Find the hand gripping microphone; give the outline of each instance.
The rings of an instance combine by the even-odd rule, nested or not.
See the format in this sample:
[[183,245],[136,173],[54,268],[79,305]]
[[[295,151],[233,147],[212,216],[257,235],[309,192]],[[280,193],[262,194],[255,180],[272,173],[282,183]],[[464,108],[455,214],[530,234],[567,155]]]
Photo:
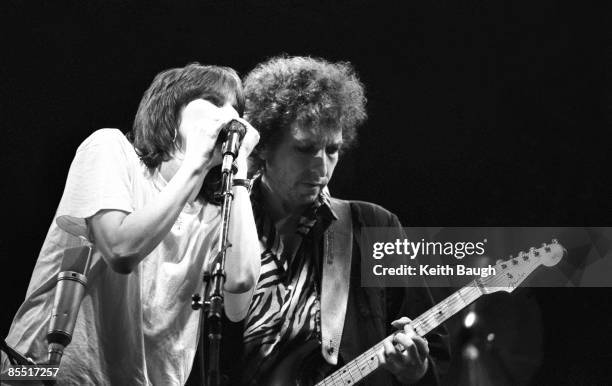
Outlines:
[[222,173],[229,173],[232,169],[233,160],[237,157],[241,142],[247,130],[244,124],[236,120],[232,120],[223,128],[222,134],[225,134],[225,139],[223,139],[223,143],[221,148],[223,160],[221,169]]
[[86,274],[89,267],[92,251],[91,246],[79,246],[81,247],[67,248],[64,252],[60,273],[58,274],[53,309],[49,325],[47,340],[49,344],[48,351],[48,364],[57,365],[59,366],[64,349],[71,341],[80,305],[85,293],[87,282]]

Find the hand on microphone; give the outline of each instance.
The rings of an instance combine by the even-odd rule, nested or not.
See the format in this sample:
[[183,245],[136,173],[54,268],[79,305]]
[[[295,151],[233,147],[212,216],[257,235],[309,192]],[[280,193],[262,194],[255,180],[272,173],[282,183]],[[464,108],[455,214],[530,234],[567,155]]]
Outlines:
[[246,127],[246,133],[241,142],[239,154],[236,160],[239,168],[239,173],[245,177],[235,176],[239,178],[245,178],[247,166],[246,160],[259,140],[259,134],[247,121],[239,117],[237,111],[229,104],[219,107],[204,99],[196,99],[185,106],[181,113],[181,118],[177,140],[185,155],[184,162],[193,162],[195,167],[208,169],[221,163],[221,145],[218,140],[221,130],[232,120],[236,120]]
[[239,152],[237,157],[235,161],[238,169],[234,177],[241,179],[247,178],[248,164],[248,158],[251,153],[257,144],[260,138],[258,131],[248,122],[241,118],[233,118],[237,121],[243,124],[246,128],[246,132],[242,140]]
[[196,168],[204,170],[209,169],[213,166],[221,162],[220,146],[217,145],[217,139],[221,130],[230,120],[238,117],[238,114],[232,106],[227,104],[222,107],[218,107],[206,100],[202,99],[196,99],[187,104],[181,112],[180,117],[179,132],[177,135],[177,140],[181,150],[184,154],[183,162],[188,162],[193,164]]

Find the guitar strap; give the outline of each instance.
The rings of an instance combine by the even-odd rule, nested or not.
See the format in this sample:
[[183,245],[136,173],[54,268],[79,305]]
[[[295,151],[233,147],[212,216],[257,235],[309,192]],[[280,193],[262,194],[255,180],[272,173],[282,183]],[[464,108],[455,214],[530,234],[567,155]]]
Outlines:
[[326,361],[333,365],[337,365],[339,349],[345,320],[349,289],[353,239],[353,233],[350,204],[348,201],[331,198],[331,206],[338,219],[333,222],[324,233],[324,251],[322,275],[321,306],[321,322],[322,354]]

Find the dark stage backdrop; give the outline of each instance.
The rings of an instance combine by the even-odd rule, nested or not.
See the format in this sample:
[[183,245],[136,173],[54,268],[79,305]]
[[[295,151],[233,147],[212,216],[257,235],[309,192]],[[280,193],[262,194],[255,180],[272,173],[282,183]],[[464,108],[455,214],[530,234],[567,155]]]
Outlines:
[[[1,67],[2,187],[0,191],[4,229],[0,238],[1,278],[0,334],[6,335],[13,315],[24,298],[32,268],[61,195],[70,162],[79,143],[99,127],[115,127],[128,131],[142,94],[158,71],[192,62],[229,65],[244,75],[257,63],[276,54],[309,55],[352,62],[367,87],[369,119],[361,130],[359,146],[341,161],[330,188],[339,197],[373,201],[397,213],[405,226],[609,226],[612,212],[609,137],[612,98],[610,94],[611,35],[607,10],[545,0],[532,2],[496,1],[443,1],[409,2],[369,1],[248,1],[138,2],[98,0],[74,3],[5,1],[1,6],[2,61]],[[612,360],[611,289],[537,289],[524,295],[536,304],[542,319],[541,332],[514,337],[530,345],[532,340],[542,340],[542,360],[531,384],[595,384],[612,382],[608,367]]]

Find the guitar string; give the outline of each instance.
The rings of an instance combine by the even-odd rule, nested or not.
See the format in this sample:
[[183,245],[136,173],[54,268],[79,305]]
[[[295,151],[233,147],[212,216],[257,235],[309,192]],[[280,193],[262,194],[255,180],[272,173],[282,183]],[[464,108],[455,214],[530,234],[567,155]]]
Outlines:
[[[439,319],[438,315],[441,308],[450,308],[459,304],[460,308],[447,317],[446,312],[444,309],[443,320],[436,325],[438,325],[479,297],[483,293],[476,287],[468,287],[460,288],[456,293],[451,295],[436,306],[411,322],[415,329],[427,324],[428,331],[423,334],[424,335],[435,327],[429,329],[430,323],[436,319]],[[373,368],[368,368],[366,374],[355,380],[349,370],[356,369],[360,374],[362,367],[359,366],[358,362],[366,363],[370,362],[372,357],[375,357],[378,351],[384,350],[383,340],[375,345],[353,360],[326,378],[334,381],[339,380],[344,384],[346,383],[341,379],[333,379],[339,377],[343,377],[347,371],[355,383],[379,367],[378,360]],[[468,291],[478,291],[473,295],[478,295],[468,303],[461,296],[461,290]]]
[[[434,328],[474,301],[484,293],[477,286],[476,282],[472,281],[468,286],[462,288],[419,317],[412,321],[414,330],[423,329],[419,335],[425,335]],[[355,383],[363,378],[379,367],[378,360],[373,368],[361,366],[362,364],[371,362],[371,358],[375,357],[378,351],[383,350],[384,346],[381,341],[340,369],[329,376],[330,381],[340,381],[344,384],[346,384],[342,378],[348,373]],[[497,275],[487,280],[487,284],[491,287],[496,287],[496,284],[501,284],[501,277]],[[358,370],[357,378],[356,380],[352,370]],[[470,299],[465,301],[464,296]],[[365,374],[361,371],[365,369]],[[449,314],[448,310],[453,311]]]
[[[465,292],[477,290],[477,288],[471,288],[467,287],[461,289],[454,294],[450,296],[429,311],[412,321],[415,330],[423,327],[428,330],[424,335],[430,330],[432,320],[439,319],[440,311],[442,312],[443,320],[447,320],[449,316],[446,311],[441,309],[454,307],[459,303],[461,303],[459,310],[463,308],[468,304],[461,295],[461,291]],[[366,374],[358,374],[362,376],[355,380],[351,370],[355,369],[360,373],[363,368],[360,364],[371,363],[372,358],[376,356],[377,352],[384,349],[384,345],[381,341],[358,357],[336,372],[330,375],[330,381],[340,380],[344,384],[346,383],[341,379],[334,379],[338,376],[343,377],[347,371],[355,383],[379,367],[378,360],[375,364],[373,369],[369,365],[366,370]],[[477,295],[474,300],[481,295],[480,289],[473,295]],[[442,323],[442,321],[437,324]]]
[[[453,315],[478,298],[482,293],[473,280],[474,287],[467,286],[459,290],[419,317],[415,319],[412,323],[415,329],[426,329],[420,336],[425,335],[434,328]],[[374,364],[374,368],[367,367],[364,375],[361,370],[365,368],[360,364],[371,363],[371,358],[375,357],[378,351],[384,350],[384,345],[381,341],[345,366],[329,376],[330,382],[342,381],[342,385],[347,383],[342,379],[347,372],[351,375],[352,381],[356,382],[368,375],[379,367],[379,361]],[[357,370],[359,373],[356,380],[351,370]],[[450,309],[460,305],[449,314],[444,308]],[[474,298],[467,302],[464,298],[467,294],[470,299],[473,295]],[[431,324],[432,320],[436,323],[432,328]],[[443,316],[442,320],[438,321],[440,315]]]
[[[436,305],[411,322],[414,329],[423,327],[424,331],[420,336],[426,335],[426,334],[480,297],[482,295],[486,293],[481,290],[476,280],[474,280]],[[328,385],[327,380],[335,385],[337,380],[342,381],[342,384],[346,384],[342,379],[343,375],[348,372],[352,379],[352,383],[356,383],[375,370],[380,366],[378,361],[374,364],[374,368],[367,366],[367,368],[360,366],[359,361],[363,364],[368,363],[376,356],[377,352],[384,349],[383,340],[372,347],[333,373],[324,380],[324,385]],[[496,276],[481,279],[481,285],[486,286],[487,288],[506,287],[502,285],[502,275],[494,275]],[[527,253],[528,260],[531,264],[530,270],[529,274],[539,266],[538,262],[529,258],[533,257],[532,253]],[[467,303],[462,295],[476,296]],[[358,374],[356,380],[352,373],[352,370],[357,370]],[[364,368],[367,374],[361,373]],[[458,309],[451,309],[458,305]],[[448,314],[449,309],[454,312]],[[442,320],[438,321],[439,317],[442,316]]]
[[[356,358],[340,369],[330,375],[325,381],[324,385],[333,384],[337,384],[338,381],[345,386],[346,375],[349,375],[353,384],[361,380],[379,367],[380,363],[376,361],[371,368],[373,358],[376,357],[378,352],[384,350],[383,340],[381,341]],[[446,311],[442,315],[444,316],[443,320],[436,324],[436,326],[443,322],[470,303],[466,302],[460,292],[462,290],[472,292],[478,288],[471,288],[467,287],[458,291],[424,314],[412,321],[415,330],[426,325],[427,332],[424,332],[423,335],[435,327],[430,328],[430,323],[435,319],[439,319],[440,312],[433,312],[445,306],[449,308],[461,303],[459,308],[449,316]],[[479,289],[475,294],[474,301],[482,294]],[[361,365],[367,364],[366,367]],[[358,374],[355,374],[355,369]]]

